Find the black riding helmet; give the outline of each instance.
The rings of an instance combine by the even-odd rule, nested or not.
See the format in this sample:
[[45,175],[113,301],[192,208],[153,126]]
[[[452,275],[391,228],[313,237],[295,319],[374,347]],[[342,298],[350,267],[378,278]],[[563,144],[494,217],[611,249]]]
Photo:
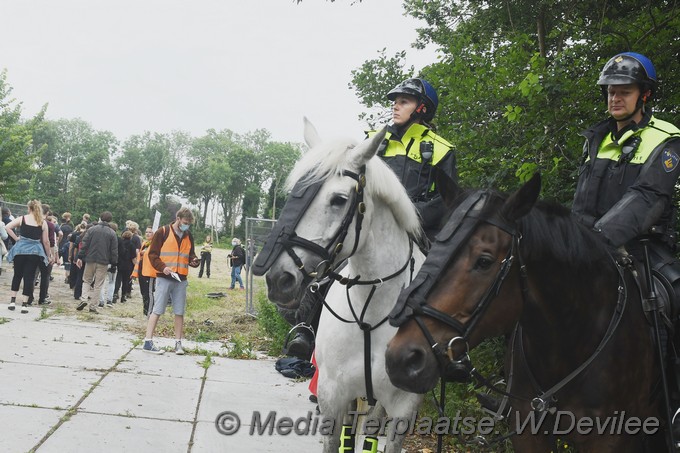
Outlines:
[[[398,95],[403,94],[414,96],[419,104],[414,114],[421,115],[424,121],[431,121],[435,114],[438,104],[438,97],[435,90],[428,82],[423,79],[417,78],[412,78],[404,81],[387,93],[387,97],[390,101],[394,101]],[[422,106],[426,106],[426,111],[422,113]]]
[[[657,87],[657,77],[655,68],[651,61],[643,55],[632,52],[625,52],[612,57],[604,66],[597,84],[600,86],[606,101],[607,95],[607,87],[610,85],[620,85],[636,83],[640,86],[642,96],[648,89],[653,97]],[[639,107],[649,99],[645,98],[638,101]]]

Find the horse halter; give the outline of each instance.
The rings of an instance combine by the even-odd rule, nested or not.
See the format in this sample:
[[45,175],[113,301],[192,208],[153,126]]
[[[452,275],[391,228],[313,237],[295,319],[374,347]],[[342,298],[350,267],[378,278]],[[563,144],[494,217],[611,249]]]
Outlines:
[[[365,210],[364,197],[364,190],[366,183],[364,164],[357,173],[347,170],[342,171],[342,176],[350,177],[357,182],[350,206],[337,230],[326,247],[299,236],[295,232],[296,227],[318,193],[325,180],[318,181],[310,184],[303,178],[295,184],[276,224],[253,265],[253,271],[255,275],[263,275],[273,264],[281,253],[285,250],[294,262],[304,277],[303,288],[314,280],[319,281],[339,267],[341,263],[334,263],[337,257],[344,248],[343,242],[356,213],[357,220],[355,224],[355,240],[350,256],[354,254],[357,248]],[[297,246],[308,250],[322,259],[311,272],[307,270],[303,262],[293,248]]]
[[[431,347],[440,366],[443,376],[449,375],[455,379],[461,379],[461,363],[468,358],[468,342],[471,334],[478,324],[487,308],[498,293],[517,255],[523,269],[519,252],[520,235],[515,225],[508,222],[496,213],[484,214],[484,208],[493,195],[488,191],[477,191],[466,198],[460,206],[454,211],[444,227],[435,239],[435,243],[412,284],[402,291],[395,307],[389,316],[391,326],[399,327],[411,318],[415,320]],[[494,225],[512,236],[512,242],[493,281],[476,304],[474,309],[467,322],[463,323],[447,314],[428,305],[426,301],[443,270],[460,251],[462,247],[481,223]],[[421,319],[422,316],[428,316],[454,329],[459,335],[454,337],[445,345],[437,343]],[[454,357],[453,348],[460,343],[464,344],[464,352],[459,358]],[[522,288],[526,288],[526,274],[522,272]]]

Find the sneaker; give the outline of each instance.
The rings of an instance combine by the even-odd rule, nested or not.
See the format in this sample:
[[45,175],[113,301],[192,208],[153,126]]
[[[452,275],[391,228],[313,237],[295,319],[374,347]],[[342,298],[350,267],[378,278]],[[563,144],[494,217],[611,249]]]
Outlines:
[[89,310],[89,312],[94,314],[98,314],[101,313],[97,310],[98,309],[94,307],[90,307]]
[[184,355],[185,353],[185,352],[182,346],[181,341],[176,341],[175,346],[175,353],[178,355]]
[[76,309],[77,311],[81,311],[89,304],[85,301],[81,301],[79,305],[78,305]]
[[113,308],[113,303],[109,302],[108,301],[105,305],[106,308]]
[[10,302],[8,308],[9,310],[14,311],[16,306],[15,302]]
[[26,303],[22,303],[21,313],[24,314],[28,313],[28,304]]
[[48,297],[46,299],[41,301],[41,300],[38,301],[38,305],[50,305],[52,302],[48,295]]
[[143,346],[143,351],[155,354],[162,354],[166,351],[164,351],[160,349],[155,346],[152,340],[145,340]]

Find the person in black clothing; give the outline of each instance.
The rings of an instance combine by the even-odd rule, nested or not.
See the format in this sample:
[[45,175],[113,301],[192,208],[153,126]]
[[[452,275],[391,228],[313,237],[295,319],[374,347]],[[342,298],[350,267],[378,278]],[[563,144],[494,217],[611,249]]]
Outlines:
[[[431,123],[438,107],[438,96],[432,85],[422,78],[412,78],[401,82],[385,95],[392,103],[392,122],[387,128],[385,138],[378,150],[377,154],[395,173],[404,187],[419,213],[424,232],[429,240],[433,240],[445,215],[446,209],[435,182],[437,173],[445,175],[453,181],[457,181],[457,172],[455,154],[452,146],[447,140],[436,134]],[[302,296],[298,310],[292,312],[282,309],[278,310],[290,324],[301,327],[287,346],[287,354],[304,359],[309,359],[314,345],[314,332],[317,327],[321,309],[319,298],[324,298],[327,288],[321,287],[314,296],[307,291]],[[426,242],[418,245],[425,252],[429,246]],[[377,131],[368,131],[367,136],[372,137]]]
[[231,271],[231,287],[228,289],[235,289],[236,282],[238,282],[240,286],[240,289],[245,289],[241,276],[241,269],[245,262],[245,252],[241,246],[241,241],[237,238],[233,238],[232,242],[233,250],[228,256],[232,270]]

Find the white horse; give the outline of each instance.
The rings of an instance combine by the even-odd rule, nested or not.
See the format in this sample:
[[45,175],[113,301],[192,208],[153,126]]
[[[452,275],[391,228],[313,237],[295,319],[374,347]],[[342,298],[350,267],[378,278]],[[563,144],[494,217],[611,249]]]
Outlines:
[[[405,392],[392,385],[385,370],[385,346],[397,331],[385,321],[396,301],[401,289],[408,285],[424,259],[418,247],[413,244],[423,236],[418,215],[397,177],[380,158],[374,157],[384,136],[384,132],[356,146],[350,141],[322,143],[313,125],[305,118],[305,139],[310,149],[297,163],[287,181],[293,197],[312,187],[313,199],[296,206],[307,206],[290,228],[279,229],[278,237],[288,253],[279,253],[266,269],[269,298],[284,308],[296,308],[300,290],[316,279],[329,275],[339,277],[335,271],[339,263],[346,261],[347,265],[342,272],[347,280],[334,282],[326,298],[327,307],[322,311],[316,341],[316,358],[319,372],[318,385],[318,400],[321,414],[335,421],[334,435],[324,437],[324,453],[337,453],[340,443],[340,422],[346,418],[351,403],[357,399],[374,396],[390,417],[410,420],[422,402],[422,395]],[[388,425],[386,453],[400,452],[405,435],[396,433],[393,424]],[[367,373],[364,353],[366,340],[370,342],[370,369]],[[371,330],[368,340],[357,320],[361,320]],[[279,222],[292,216],[282,213]]]

